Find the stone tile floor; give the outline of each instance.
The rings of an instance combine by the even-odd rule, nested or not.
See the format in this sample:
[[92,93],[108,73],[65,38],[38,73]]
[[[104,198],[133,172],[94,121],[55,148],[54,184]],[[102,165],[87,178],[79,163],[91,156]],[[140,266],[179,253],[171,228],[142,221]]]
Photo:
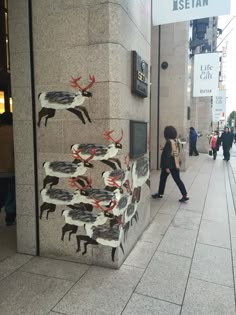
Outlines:
[[[152,200],[153,220],[123,265],[119,270],[111,270],[99,267],[13,253],[15,249],[15,233],[14,228],[4,228],[0,219],[0,315],[64,314],[77,315],[121,315],[191,315],[228,315],[235,314],[236,235],[236,218],[233,198],[236,173],[236,145],[235,145],[230,163],[223,161],[220,153],[215,162],[207,155],[202,154],[197,157],[191,157],[189,169],[181,175],[188,189],[190,198],[189,202],[182,204],[178,204],[179,193],[172,180],[169,178],[165,196],[162,200]],[[152,175],[152,192],[158,180],[159,173],[155,171]]]

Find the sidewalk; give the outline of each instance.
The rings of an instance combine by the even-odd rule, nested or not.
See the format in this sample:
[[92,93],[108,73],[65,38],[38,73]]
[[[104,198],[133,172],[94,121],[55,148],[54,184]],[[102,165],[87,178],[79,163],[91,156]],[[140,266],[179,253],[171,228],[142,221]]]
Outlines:
[[[39,315],[53,314],[88,315],[186,315],[235,315],[235,282],[234,275],[236,271],[236,218],[230,181],[236,168],[236,154],[232,154],[230,163],[223,161],[222,156],[218,156],[216,162],[206,155],[201,154],[197,157],[191,157],[189,170],[181,175],[188,189],[190,198],[187,204],[178,204],[180,194],[170,178],[163,200],[152,200],[153,221],[119,271],[50,259],[15,254],[0,262],[0,315]],[[152,176],[153,193],[155,184],[159,182],[159,173],[155,172]]]

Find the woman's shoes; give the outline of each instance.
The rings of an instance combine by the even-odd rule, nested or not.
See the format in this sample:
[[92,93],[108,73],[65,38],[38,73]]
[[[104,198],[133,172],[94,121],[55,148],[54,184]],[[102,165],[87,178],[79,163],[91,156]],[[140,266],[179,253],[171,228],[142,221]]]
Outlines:
[[162,197],[164,196],[158,193],[155,194],[154,195],[153,193],[152,198],[156,199],[160,198],[164,198]]
[[178,201],[181,202],[185,202],[189,200],[189,197],[185,196],[184,196]]

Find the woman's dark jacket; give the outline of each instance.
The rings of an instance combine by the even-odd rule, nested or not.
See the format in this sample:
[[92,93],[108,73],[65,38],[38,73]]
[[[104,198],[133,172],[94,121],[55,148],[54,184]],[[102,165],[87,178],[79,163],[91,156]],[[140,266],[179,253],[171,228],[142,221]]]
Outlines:
[[170,154],[172,153],[171,142],[168,140],[167,140],[163,149],[161,157],[161,161],[160,165],[161,169],[167,169],[165,168],[174,169],[176,168],[175,163],[174,157]]

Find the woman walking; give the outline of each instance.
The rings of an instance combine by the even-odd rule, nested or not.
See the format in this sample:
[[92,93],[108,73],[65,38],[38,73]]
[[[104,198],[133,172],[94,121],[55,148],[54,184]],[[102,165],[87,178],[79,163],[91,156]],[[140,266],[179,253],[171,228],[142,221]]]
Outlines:
[[214,133],[210,140],[210,145],[212,150],[213,156],[213,160],[215,160],[217,155],[217,151],[219,151],[220,143],[221,142],[218,131],[214,131]]
[[179,151],[176,143],[177,133],[176,129],[172,126],[167,126],[164,130],[164,135],[166,142],[162,152],[161,159],[161,171],[159,187],[158,193],[152,195],[153,199],[162,198],[165,190],[166,181],[170,173],[171,174],[183,197],[178,201],[183,202],[189,200],[185,186],[180,178],[180,166]]

